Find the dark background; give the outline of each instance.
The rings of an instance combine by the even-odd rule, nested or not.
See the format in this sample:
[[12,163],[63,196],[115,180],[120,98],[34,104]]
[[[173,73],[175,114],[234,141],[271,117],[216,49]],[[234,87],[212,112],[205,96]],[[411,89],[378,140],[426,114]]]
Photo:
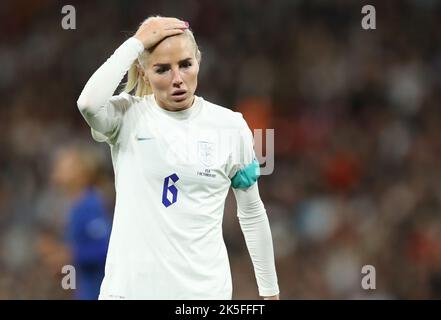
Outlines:
[[[90,130],[76,107],[76,100],[89,77],[137,27],[149,15],[173,16],[189,21],[202,52],[202,61],[197,94],[210,101],[243,113],[251,128],[275,128],[275,171],[260,178],[260,191],[271,223],[281,295],[283,299],[413,299],[441,298],[441,292],[441,138],[440,90],[441,86],[441,1],[297,1],[293,0],[201,1],[1,1],[0,9],[0,299],[69,299],[71,293],[60,288],[61,274],[48,270],[35,246],[42,232],[58,232],[61,241],[66,200],[49,182],[52,158],[57,148],[75,140],[95,145],[105,158],[107,179],[104,185],[111,209],[113,205],[113,175],[108,145],[95,143],[90,136]],[[235,299],[258,299],[253,271],[236,216],[234,199],[230,194],[225,209],[224,234],[230,257]],[[361,9],[366,3],[376,7],[376,30],[363,30]],[[361,289],[362,268],[365,264],[376,267],[376,290]],[[76,30],[64,30],[61,26],[63,5],[73,5],[76,10]]]

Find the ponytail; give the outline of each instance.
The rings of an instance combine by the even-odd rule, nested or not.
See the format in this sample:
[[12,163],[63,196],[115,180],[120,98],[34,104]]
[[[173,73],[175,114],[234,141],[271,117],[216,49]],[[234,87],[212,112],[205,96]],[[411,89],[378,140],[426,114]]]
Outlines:
[[[127,81],[123,90],[125,92],[130,94],[133,90],[135,96],[144,97],[142,96],[148,95],[152,93],[151,87],[145,82],[138,70],[139,66],[139,62],[135,61],[131,66],[129,70],[128,69]],[[144,52],[141,54],[143,55],[146,53]]]

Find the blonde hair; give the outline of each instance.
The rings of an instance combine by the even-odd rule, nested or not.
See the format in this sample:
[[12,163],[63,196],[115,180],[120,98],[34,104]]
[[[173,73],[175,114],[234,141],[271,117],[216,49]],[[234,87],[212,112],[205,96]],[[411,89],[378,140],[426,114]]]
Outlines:
[[[152,90],[149,84],[145,82],[142,76],[143,75],[139,72],[139,68],[145,69],[147,65],[147,61],[149,56],[154,50],[158,44],[150,48],[145,49],[140,55],[137,60],[135,60],[128,71],[127,80],[123,90],[124,92],[131,93],[133,90],[135,96],[143,97],[143,96],[151,94]],[[199,49],[195,39],[193,33],[190,29],[186,29],[182,34],[186,35],[191,40],[195,47],[196,53],[196,58],[199,64],[201,60],[201,53]],[[148,21],[148,20],[160,17],[161,16],[154,16],[146,19],[142,24]]]

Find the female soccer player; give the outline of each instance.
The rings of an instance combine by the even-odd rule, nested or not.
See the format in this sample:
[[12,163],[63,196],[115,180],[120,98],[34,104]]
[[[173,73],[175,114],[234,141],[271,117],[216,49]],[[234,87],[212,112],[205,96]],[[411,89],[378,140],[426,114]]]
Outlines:
[[[228,190],[232,186],[237,202],[239,220],[253,264],[260,296],[266,299],[279,299],[279,291],[275,267],[271,233],[265,209],[259,195],[257,180],[259,167],[254,155],[252,134],[241,114],[209,102],[195,95],[201,55],[188,23],[174,18],[150,17],[142,24],[134,36],[125,41],[103,65],[90,77],[77,102],[78,108],[91,128],[93,138],[97,141],[109,143],[115,175],[116,201],[113,225],[106,263],[104,280],[101,286],[100,299],[232,299],[231,271],[222,232],[223,209]],[[128,78],[125,91],[116,96],[112,95],[128,71]]]

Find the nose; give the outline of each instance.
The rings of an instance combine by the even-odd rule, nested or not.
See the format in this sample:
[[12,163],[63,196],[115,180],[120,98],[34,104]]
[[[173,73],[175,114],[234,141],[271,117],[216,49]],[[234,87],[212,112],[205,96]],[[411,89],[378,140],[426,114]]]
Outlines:
[[180,71],[179,69],[175,69],[174,71],[173,69],[173,74],[172,83],[174,87],[180,87],[183,83],[182,77],[181,76]]

